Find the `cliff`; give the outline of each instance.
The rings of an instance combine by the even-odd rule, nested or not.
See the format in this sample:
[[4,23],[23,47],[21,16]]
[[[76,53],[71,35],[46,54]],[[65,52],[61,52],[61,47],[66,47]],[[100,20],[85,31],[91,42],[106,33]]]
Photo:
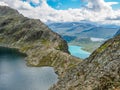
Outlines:
[[90,57],[72,68],[68,70],[66,74],[60,79],[58,83],[51,88],[51,90],[120,90],[120,34],[107,41],[96,50],[92,53]]
[[52,32],[48,27],[39,20],[31,19],[27,18],[20,14],[15,10],[11,8],[4,6],[0,6],[0,45],[9,48],[14,48],[18,50],[19,52],[24,53],[27,55],[26,59],[28,67],[29,66],[37,66],[35,67],[42,66],[53,66],[55,69],[59,74],[63,72],[63,69],[64,71],[66,66],[66,68],[70,67],[79,61],[77,58],[73,57],[69,54],[68,47],[66,41],[61,38],[61,36],[56,33]]

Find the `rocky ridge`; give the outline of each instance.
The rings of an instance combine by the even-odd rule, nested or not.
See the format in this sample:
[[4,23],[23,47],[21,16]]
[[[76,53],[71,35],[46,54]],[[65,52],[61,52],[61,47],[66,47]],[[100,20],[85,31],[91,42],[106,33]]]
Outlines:
[[55,68],[56,72],[58,72],[58,74],[62,74],[62,72],[66,69],[64,68],[68,68],[80,61],[76,58],[70,55],[68,49],[68,47],[66,41],[61,38],[61,36],[56,33],[55,33],[49,29],[46,25],[41,22],[40,20],[30,19],[18,13],[19,12],[15,10],[6,6],[0,6],[0,45],[6,47],[10,48],[14,48],[27,55],[26,59],[28,67],[29,66],[37,66],[35,67],[42,66],[51,66]]
[[64,76],[59,81],[56,85],[49,90],[120,90],[120,34],[107,41],[92,53],[89,58],[88,58],[72,68],[68,70]]
[[37,66],[35,67],[42,66],[50,66],[54,67],[59,76],[59,80],[57,84],[53,86],[50,90],[120,90],[120,34],[115,34],[117,35],[113,38],[107,41],[92,53],[91,56],[84,61],[80,62],[80,60],[76,58],[71,56],[68,51],[68,47],[66,42],[57,34],[53,32],[39,20],[31,19],[27,18],[20,14],[15,10],[5,6],[0,6],[0,45],[9,48],[14,48],[27,55],[26,59],[27,63],[27,65],[32,66]]

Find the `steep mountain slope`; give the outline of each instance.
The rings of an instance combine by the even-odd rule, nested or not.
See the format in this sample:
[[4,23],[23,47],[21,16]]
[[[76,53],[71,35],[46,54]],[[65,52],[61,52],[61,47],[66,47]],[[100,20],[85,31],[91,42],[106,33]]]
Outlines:
[[50,89],[53,90],[120,90],[120,35],[118,35],[113,38],[107,41],[92,53],[90,57],[84,61],[75,66],[68,70],[66,74],[60,80],[55,86]]
[[27,65],[34,66],[53,66],[57,71],[62,72],[62,70],[66,70],[62,68],[65,67],[64,63],[67,63],[66,66],[67,64],[66,68],[72,65],[74,65],[74,63],[79,62],[78,59],[69,55],[67,43],[62,39],[60,35],[57,34],[52,31],[45,25],[39,20],[31,19],[27,18],[20,14],[15,10],[5,6],[0,6],[0,45],[6,47],[11,48],[15,48],[19,50],[21,52],[27,54],[26,61],[27,61]]

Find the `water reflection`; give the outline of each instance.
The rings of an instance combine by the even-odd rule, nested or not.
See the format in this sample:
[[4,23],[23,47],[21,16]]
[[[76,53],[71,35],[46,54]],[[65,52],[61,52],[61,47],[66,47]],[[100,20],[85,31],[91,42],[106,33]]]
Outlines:
[[48,90],[49,87],[53,85],[53,84],[57,82],[57,76],[54,72],[53,68],[49,67],[27,67],[25,64],[24,58],[19,55],[15,54],[12,53],[12,54],[4,52],[4,54],[2,54],[0,48],[0,53],[1,53],[0,55],[0,90]]

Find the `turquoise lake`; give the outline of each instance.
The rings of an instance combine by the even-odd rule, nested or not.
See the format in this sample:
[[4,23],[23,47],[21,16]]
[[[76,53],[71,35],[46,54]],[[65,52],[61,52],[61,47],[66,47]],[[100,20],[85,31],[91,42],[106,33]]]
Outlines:
[[69,50],[71,54],[71,55],[75,56],[79,58],[85,59],[85,58],[89,57],[90,53],[81,49],[83,48],[79,46],[69,45]]

